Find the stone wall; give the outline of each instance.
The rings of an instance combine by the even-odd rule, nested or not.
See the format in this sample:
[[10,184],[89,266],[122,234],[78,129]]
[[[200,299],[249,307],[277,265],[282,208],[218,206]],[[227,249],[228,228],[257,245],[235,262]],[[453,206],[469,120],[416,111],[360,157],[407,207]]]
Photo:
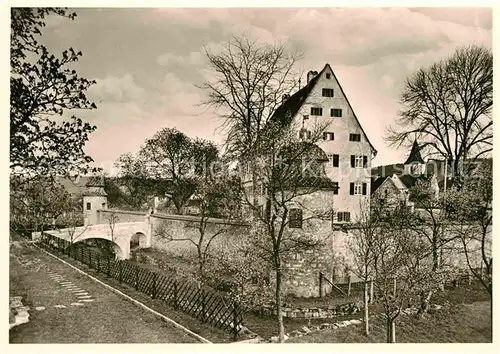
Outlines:
[[[302,229],[291,229],[287,227],[286,232],[301,232],[304,236],[320,241],[319,246],[314,249],[290,254],[283,259],[284,269],[283,290],[285,294],[291,294],[301,297],[319,297],[319,273],[322,272],[326,278],[336,283],[344,283],[350,275],[352,283],[360,280],[350,271],[355,268],[350,252],[350,243],[353,238],[354,229],[343,229],[331,222],[328,218],[320,219],[315,219],[304,221]],[[199,237],[199,217],[192,216],[160,214],[156,213],[151,215],[141,212],[99,210],[100,223],[107,223],[106,219],[112,212],[119,216],[119,222],[125,222],[150,220],[152,233],[151,247],[156,250],[168,255],[185,257],[189,259],[196,256],[196,248],[190,240],[197,241]],[[216,232],[222,233],[213,240],[211,246],[212,252],[237,257],[237,251],[254,232],[248,224],[229,223],[219,219],[210,219],[206,237],[210,237]],[[332,207],[328,204],[329,192],[319,192],[305,197],[296,203],[309,203],[305,205],[318,205],[317,211]],[[443,259],[444,263],[466,268],[465,256],[460,250],[443,250]],[[332,290],[327,281],[323,281],[323,294],[329,294]],[[304,218],[311,217],[311,211],[304,211]],[[473,256],[473,262],[477,262],[479,254]],[[470,232],[478,232],[471,228]]]
[[[157,214],[151,215],[153,238],[152,247],[167,254],[189,257],[194,256],[196,251],[196,247],[190,240],[198,243],[200,236],[199,227],[201,218],[194,216]],[[204,238],[204,244],[217,233],[210,245],[214,253],[234,253],[242,244],[249,235],[249,226],[245,224],[227,222],[220,219],[209,219]]]

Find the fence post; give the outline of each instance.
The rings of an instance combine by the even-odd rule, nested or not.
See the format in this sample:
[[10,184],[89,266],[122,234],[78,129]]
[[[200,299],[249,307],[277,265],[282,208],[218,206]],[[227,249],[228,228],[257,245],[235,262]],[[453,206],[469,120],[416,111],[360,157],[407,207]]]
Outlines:
[[152,299],[154,299],[156,298],[157,278],[158,274],[157,273],[153,273],[152,291],[151,295]]
[[122,283],[122,261],[120,260],[118,260],[119,274],[119,283]]
[[319,297],[322,298],[323,296],[323,273],[321,272],[319,272]]
[[349,274],[348,279],[348,287],[347,296],[350,296],[351,294],[351,277]]
[[179,306],[178,301],[178,285],[177,280],[174,280],[174,308],[177,310]]
[[82,247],[80,247],[81,253],[80,251],[81,260],[80,258],[81,263],[84,263],[84,256],[83,258],[84,254],[84,248]]
[[92,252],[90,249],[88,253],[89,255],[89,268],[92,268]]
[[139,267],[137,266],[135,266],[135,289],[138,290],[139,278]]
[[109,278],[111,273],[110,264],[110,258],[108,254],[107,257],[107,275]]
[[234,302],[233,305],[233,339],[236,341],[238,338],[238,330],[237,325],[238,319],[237,314],[238,306],[236,302]]
[[97,273],[101,272],[100,271],[100,256],[98,256],[97,259]]

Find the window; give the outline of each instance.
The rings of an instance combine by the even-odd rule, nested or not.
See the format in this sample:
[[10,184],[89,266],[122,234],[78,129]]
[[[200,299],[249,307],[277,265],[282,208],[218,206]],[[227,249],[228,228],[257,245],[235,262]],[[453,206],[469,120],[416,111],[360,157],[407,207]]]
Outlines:
[[368,160],[367,156],[355,155],[351,155],[351,167],[354,168],[366,168],[367,166]]
[[88,202],[86,204],[86,210],[91,210],[91,204],[92,203]]
[[350,195],[366,195],[367,193],[367,183],[355,182],[351,183],[350,184]]
[[342,109],[338,109],[332,108],[330,111],[330,116],[333,117],[342,117]]
[[329,79],[331,78],[331,74],[330,73],[326,73],[326,78]]
[[311,131],[309,131],[306,129],[301,129],[299,133],[299,138],[304,139],[310,139],[312,135]]
[[295,209],[290,209],[289,214],[289,228],[302,228],[303,217],[302,216],[302,209],[294,208]]
[[363,166],[363,156],[353,155],[351,155],[351,167],[354,168],[362,168]]
[[335,154],[331,155],[332,154],[328,155],[329,163],[330,163],[332,167],[339,167],[339,155]]
[[334,133],[332,132],[324,132],[323,135],[323,140],[334,140]]
[[311,115],[316,116],[322,116],[322,108],[320,107],[311,107]]
[[339,167],[339,155],[335,154],[333,155],[332,156],[332,166],[335,167]]
[[351,133],[349,137],[349,141],[353,141],[358,142],[360,141],[360,136],[362,135],[358,134],[355,134]]
[[337,182],[333,182],[333,193],[334,195],[338,195],[339,185],[339,183]]
[[332,89],[327,88],[323,88],[322,91],[322,96],[325,97],[333,97],[334,95],[334,90]]
[[338,212],[337,215],[337,221],[340,222],[350,222],[350,212]]

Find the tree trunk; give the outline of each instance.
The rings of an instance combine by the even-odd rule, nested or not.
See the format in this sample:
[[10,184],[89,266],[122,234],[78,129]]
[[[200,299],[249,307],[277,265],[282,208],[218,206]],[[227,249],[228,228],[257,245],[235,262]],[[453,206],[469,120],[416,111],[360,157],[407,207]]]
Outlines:
[[282,269],[278,268],[276,270],[276,290],[275,294],[276,298],[276,303],[277,315],[279,331],[279,343],[284,343],[284,334],[285,336],[283,321],[282,307],[281,288],[282,275],[281,270]]
[[368,296],[369,296],[368,292],[368,288],[369,284],[365,280],[364,287],[364,292],[363,296],[364,300],[364,327],[365,335],[368,336],[369,334],[369,305]]
[[374,302],[374,283],[373,279],[370,279],[370,293],[369,298],[370,304],[373,304]]
[[258,198],[257,191],[257,168],[255,158],[255,154],[252,154],[251,161],[252,184],[252,205],[253,203],[252,218],[255,220],[259,219],[258,218],[257,203]]
[[386,324],[386,330],[387,338],[386,336],[387,343],[396,343],[395,321],[395,319],[388,316]]
[[432,289],[427,292],[424,292],[420,293],[419,298],[420,296],[420,305],[419,309],[417,313],[418,315],[422,316],[426,313],[427,313],[429,303],[433,293]]

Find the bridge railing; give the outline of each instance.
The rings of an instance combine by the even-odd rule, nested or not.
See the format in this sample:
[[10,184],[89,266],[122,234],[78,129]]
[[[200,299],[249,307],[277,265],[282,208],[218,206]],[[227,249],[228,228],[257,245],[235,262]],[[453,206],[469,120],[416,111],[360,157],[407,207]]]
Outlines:
[[158,299],[175,308],[201,321],[231,333],[234,339],[238,339],[239,334],[243,327],[242,309],[238,303],[209,289],[205,289],[187,281],[169,277],[139,266],[126,260],[116,260],[112,257],[101,253],[79,243],[73,243],[44,232],[39,243],[46,250],[66,255],[96,270],[96,271],[130,286],[154,299]]

